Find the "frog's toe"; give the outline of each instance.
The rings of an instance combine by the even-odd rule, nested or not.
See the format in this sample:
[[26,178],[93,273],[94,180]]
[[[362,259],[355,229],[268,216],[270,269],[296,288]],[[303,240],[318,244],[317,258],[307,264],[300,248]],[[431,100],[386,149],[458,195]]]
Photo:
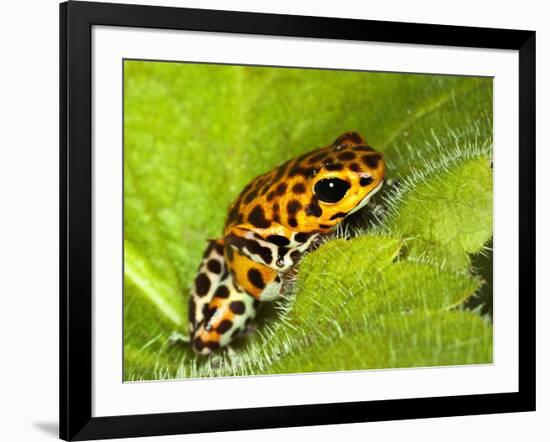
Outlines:
[[392,188],[396,188],[400,187],[401,184],[399,180],[394,178],[387,178],[386,180],[385,178],[384,185],[387,187]]
[[227,346],[227,355],[229,359],[234,358],[237,356],[237,352],[231,347],[233,346]]
[[258,327],[257,326],[255,323],[249,323],[249,324],[245,326],[243,330],[240,334],[240,335],[238,336],[243,337],[249,336],[255,333]]
[[168,343],[171,345],[176,345],[180,343],[188,344],[190,341],[189,335],[185,335],[178,331],[173,331],[169,337],[168,338]]
[[223,364],[224,360],[224,358],[221,354],[217,353],[215,353],[210,357],[209,362],[212,367],[212,368],[217,369],[221,368]]

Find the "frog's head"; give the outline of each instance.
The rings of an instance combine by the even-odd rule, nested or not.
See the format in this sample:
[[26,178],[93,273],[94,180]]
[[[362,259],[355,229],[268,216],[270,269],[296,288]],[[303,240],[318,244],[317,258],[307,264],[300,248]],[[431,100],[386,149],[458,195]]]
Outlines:
[[258,177],[248,184],[231,206],[226,224],[226,232],[235,224],[249,223],[254,229],[264,229],[272,227],[276,223],[296,232],[326,232],[342,221],[346,216],[360,209],[368,203],[370,197],[381,188],[384,178],[385,166],[382,154],[373,150],[357,132],[347,132],[336,139],[331,145],[308,152]]
[[[299,227],[308,230],[317,230],[326,231],[342,221],[346,216],[357,211],[366,205],[371,197],[381,188],[384,179],[385,167],[383,155],[370,147],[359,133],[353,132],[347,132],[336,139],[331,145],[313,151],[301,156],[289,165],[288,176],[293,182],[289,189],[305,190],[302,194],[286,195],[298,200],[303,208],[303,212],[298,217]],[[293,176],[293,170],[300,172]]]

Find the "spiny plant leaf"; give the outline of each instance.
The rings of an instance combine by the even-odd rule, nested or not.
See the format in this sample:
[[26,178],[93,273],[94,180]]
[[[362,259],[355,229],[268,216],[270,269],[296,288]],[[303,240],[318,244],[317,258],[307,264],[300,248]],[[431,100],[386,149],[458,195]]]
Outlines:
[[[455,311],[451,312],[434,312],[430,314],[416,313],[411,314],[395,313],[379,317],[375,327],[364,323],[359,331],[349,333],[340,339],[313,344],[306,352],[295,351],[279,360],[269,368],[271,373],[293,373],[300,372],[391,368],[458,365],[488,363],[492,361],[492,330],[490,325],[477,314],[467,311]],[[315,352],[315,358],[310,357],[309,352]]]
[[469,254],[478,253],[492,236],[492,174],[486,157],[481,156],[476,158],[467,159],[449,171],[444,170],[430,173],[428,181],[420,174],[406,185],[408,189],[414,187],[414,192],[401,191],[404,196],[400,202],[396,195],[392,201],[393,215],[385,224],[387,228],[403,237],[410,237],[408,244],[410,256],[435,259],[450,268],[458,270],[469,270],[470,264]]
[[[484,253],[492,234],[492,173],[489,165],[492,151],[492,80],[483,78],[310,70],[126,61],[124,69],[125,277],[124,300],[125,380],[136,380],[401,367],[482,363],[491,361],[492,325],[476,312],[451,309],[482,289],[482,281],[470,264],[471,254]],[[169,338],[175,332],[186,335],[187,295],[207,239],[220,236],[228,204],[252,178],[303,152],[327,144],[346,130],[359,130],[376,149],[384,152],[389,175],[400,179],[401,187],[384,198],[389,210],[374,227],[351,231],[355,239],[332,239],[302,261],[294,287],[283,301],[263,306],[256,333],[234,344],[232,354],[225,352],[214,358],[197,358],[185,344],[172,344]]]

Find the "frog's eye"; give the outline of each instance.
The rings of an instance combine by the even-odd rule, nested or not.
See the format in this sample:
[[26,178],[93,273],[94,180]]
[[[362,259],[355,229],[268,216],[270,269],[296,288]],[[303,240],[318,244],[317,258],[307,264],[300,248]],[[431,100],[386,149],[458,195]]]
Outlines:
[[320,180],[315,184],[314,188],[314,192],[318,199],[321,201],[329,203],[334,203],[340,201],[346,194],[351,185],[348,182],[338,178],[328,178]]

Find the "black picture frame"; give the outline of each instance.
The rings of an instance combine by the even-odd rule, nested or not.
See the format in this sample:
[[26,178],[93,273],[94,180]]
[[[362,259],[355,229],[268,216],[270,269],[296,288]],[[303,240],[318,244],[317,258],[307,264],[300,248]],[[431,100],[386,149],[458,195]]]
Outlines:
[[[64,440],[82,440],[313,425],[526,411],[535,411],[535,32],[531,31],[299,16],[69,1],[60,5],[60,435]],[[516,180],[519,187],[519,312],[519,392],[357,402],[139,415],[92,417],[92,138],[91,29],[95,25],[203,31],[316,38],[517,50],[519,54],[519,175]]]

